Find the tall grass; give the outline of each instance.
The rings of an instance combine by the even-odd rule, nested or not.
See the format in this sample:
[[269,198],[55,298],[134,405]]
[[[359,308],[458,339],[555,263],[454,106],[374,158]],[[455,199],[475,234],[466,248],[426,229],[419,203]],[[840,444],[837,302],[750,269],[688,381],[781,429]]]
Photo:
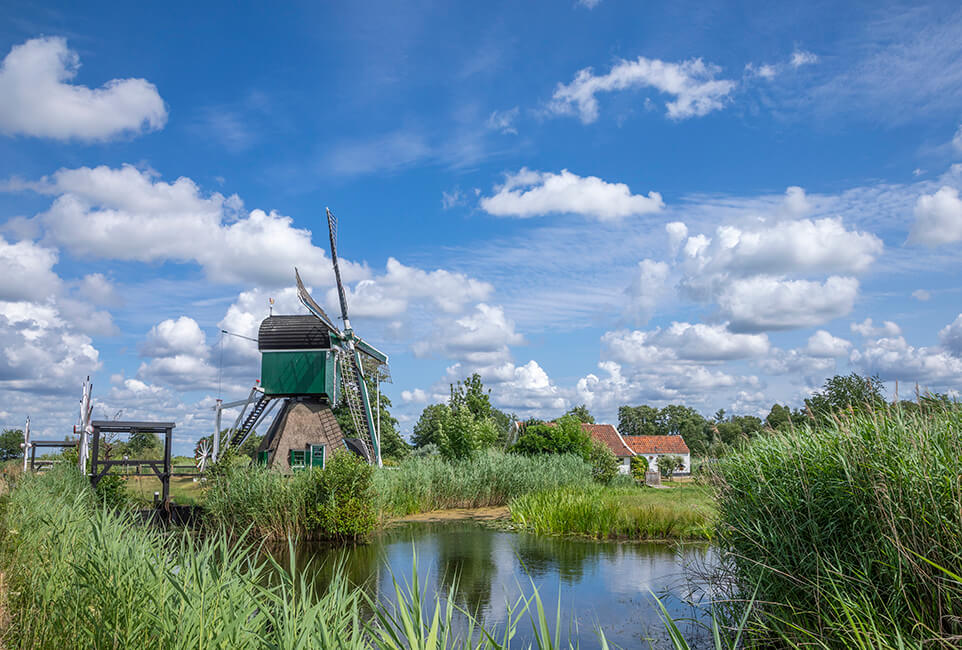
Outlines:
[[523,495],[510,502],[511,521],[526,529],[539,534],[581,535],[599,539],[666,540],[670,539],[709,540],[714,524],[715,512],[708,489],[701,486],[688,486],[660,490],[636,487],[616,488],[595,485],[561,488]]
[[304,537],[305,506],[303,496],[309,476],[307,472],[300,472],[288,477],[260,466],[235,466],[226,470],[223,475],[216,478],[205,491],[203,503],[209,525],[228,531],[237,536],[249,530],[251,536],[257,539],[276,540]]
[[931,646],[957,647],[962,631],[962,581],[952,575],[962,567],[962,411],[953,408],[912,414],[896,408],[870,414],[841,417],[832,424],[763,437],[725,459],[717,469],[720,519],[718,542],[730,557],[733,582],[743,590],[758,588],[759,605],[753,618],[757,628],[792,645],[805,643],[831,647],[887,647],[920,645],[923,639]]
[[6,581],[5,603],[12,617],[3,632],[4,647],[50,649],[77,648],[192,648],[283,649],[508,648],[523,621],[529,621],[538,648],[571,647],[560,640],[561,620],[551,625],[536,589],[510,606],[501,629],[488,629],[452,604],[454,600],[420,591],[415,566],[410,588],[395,582],[396,602],[389,606],[376,602],[348,584],[340,570],[335,570],[331,583],[320,594],[298,566],[281,567],[255,549],[224,534],[209,535],[198,541],[185,532],[162,533],[158,529],[136,525],[130,516],[98,505],[92,491],[72,468],[56,468],[42,475],[26,477],[13,493],[3,518],[4,532],[2,560]]
[[448,462],[439,457],[411,458],[406,460],[396,469],[388,469],[377,472],[374,479],[378,507],[383,516],[399,516],[439,509],[469,507],[504,506],[512,499],[531,492],[565,486],[588,486],[592,484],[591,467],[578,456],[545,454],[531,457],[488,450],[463,461]]

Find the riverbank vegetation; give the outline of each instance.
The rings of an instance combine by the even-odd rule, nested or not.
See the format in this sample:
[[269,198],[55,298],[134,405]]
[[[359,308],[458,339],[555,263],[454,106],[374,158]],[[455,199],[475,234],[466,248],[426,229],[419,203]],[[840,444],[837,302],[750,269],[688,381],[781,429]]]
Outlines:
[[337,566],[324,590],[316,589],[301,566],[279,566],[255,548],[222,532],[196,538],[183,531],[166,532],[135,522],[130,514],[102,506],[86,480],[71,467],[60,466],[38,476],[25,476],[8,500],[3,516],[3,543],[0,558],[4,576],[3,647],[31,649],[161,647],[166,648],[311,649],[486,648],[507,648],[520,625],[531,626],[538,647],[560,647],[561,621],[552,625],[537,591],[507,608],[505,622],[497,629],[486,629],[481,622],[457,608],[450,594],[429,596],[419,586],[416,565],[409,586],[394,585],[397,604],[378,603],[350,584]]
[[819,647],[956,647],[962,633],[962,413],[956,405],[937,399],[923,400],[909,408],[899,405],[857,405],[816,418],[813,423],[761,438],[724,459],[717,468],[719,520],[717,543],[725,554],[733,602],[744,602],[756,595],[746,630],[757,643],[777,640],[791,646],[813,644]]
[[633,486],[619,487],[591,486],[565,487],[532,493],[518,497],[510,503],[511,522],[523,529],[540,534],[584,536],[597,539],[662,540],[710,540],[714,526],[716,511],[710,488],[705,486],[692,484],[672,488],[658,489]]

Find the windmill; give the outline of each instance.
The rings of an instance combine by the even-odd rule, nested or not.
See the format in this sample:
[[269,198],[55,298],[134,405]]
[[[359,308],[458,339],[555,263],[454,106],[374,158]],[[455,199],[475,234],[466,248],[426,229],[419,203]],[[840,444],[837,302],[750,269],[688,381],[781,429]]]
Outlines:
[[[312,298],[295,268],[298,298],[311,314],[305,315],[276,315],[272,312],[260,325],[257,341],[261,357],[261,384],[253,388],[247,400],[219,405],[220,409],[240,405],[242,409],[229,433],[228,446],[238,447],[277,405],[281,405],[258,450],[258,461],[284,471],[323,465],[328,454],[340,447],[345,446],[372,464],[382,465],[378,423],[365,379],[372,376],[377,382],[386,375],[382,367],[387,365],[387,356],[359,337],[353,329],[348,316],[346,293],[341,280],[336,244],[337,222],[332,212],[326,210],[331,252],[344,330],[338,328],[320,305]],[[347,407],[356,437],[345,437],[331,409],[342,402]]]
[[211,458],[211,444],[205,439],[200,442],[200,443],[195,451],[195,463],[199,472],[204,472]]

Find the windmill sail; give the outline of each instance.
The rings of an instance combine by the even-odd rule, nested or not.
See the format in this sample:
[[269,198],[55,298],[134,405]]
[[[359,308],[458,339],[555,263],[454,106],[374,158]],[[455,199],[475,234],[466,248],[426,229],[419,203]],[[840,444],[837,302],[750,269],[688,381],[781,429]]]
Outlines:
[[297,286],[298,298],[305,307],[335,332],[340,332],[333,323],[324,310],[316,302],[306,289],[299,275],[298,271],[295,266],[295,275]]

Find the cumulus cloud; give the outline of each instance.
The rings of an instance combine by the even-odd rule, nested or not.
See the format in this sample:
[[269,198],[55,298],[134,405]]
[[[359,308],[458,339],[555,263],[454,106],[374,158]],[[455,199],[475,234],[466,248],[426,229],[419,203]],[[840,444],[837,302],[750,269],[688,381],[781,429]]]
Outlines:
[[30,40],[11,49],[0,65],[0,129],[5,134],[83,140],[105,140],[122,134],[161,129],[167,121],[167,110],[155,86],[144,79],[114,79],[96,89],[69,83],[77,74],[80,64],[78,54],[68,48],[65,38],[45,37]]
[[[34,189],[57,196],[50,208],[37,217],[46,230],[46,238],[83,257],[146,262],[166,261],[191,262],[200,265],[210,280],[228,283],[254,283],[266,286],[279,286],[291,281],[291,266],[298,265],[305,280],[330,284],[333,280],[330,262],[323,249],[311,244],[311,231],[294,227],[292,218],[256,209],[244,215],[242,203],[237,196],[225,197],[217,192],[206,197],[191,179],[182,177],[171,183],[156,179],[156,174],[125,165],[119,169],[102,166],[94,168],[63,169],[35,184]],[[366,277],[367,269],[342,259],[342,273],[349,280]]]
[[428,394],[422,388],[416,388],[413,390],[403,390],[401,393],[401,400],[407,403],[427,403],[428,399]]
[[489,366],[506,362],[510,357],[509,346],[525,343],[523,336],[515,330],[515,324],[507,318],[502,307],[481,303],[476,305],[473,311],[459,318],[439,321],[436,330],[429,338],[416,343],[411,347],[417,357],[439,356],[466,362],[476,366]]
[[901,329],[897,324],[891,321],[885,321],[879,326],[875,325],[872,318],[866,318],[862,323],[851,323],[850,328],[853,332],[867,338],[880,337],[896,337],[901,335]]
[[962,314],[959,314],[953,322],[945,326],[939,333],[939,338],[941,343],[950,353],[956,357],[962,357]]
[[190,355],[203,358],[208,355],[206,336],[194,319],[184,316],[175,319],[167,319],[152,327],[148,333],[141,349],[142,356],[159,357],[175,356],[179,354]]
[[44,247],[34,242],[26,240],[14,243],[8,242],[0,236],[0,267],[3,271],[0,275],[0,301],[42,301],[60,291],[61,283],[59,276],[54,272],[53,267],[58,261],[58,254],[55,249]]
[[607,74],[597,76],[590,67],[580,70],[570,84],[558,84],[548,109],[557,114],[577,114],[583,123],[591,123],[597,120],[599,111],[596,94],[627,89],[649,87],[674,97],[666,106],[668,118],[678,120],[705,115],[710,112],[723,108],[726,100],[737,84],[733,81],[715,77],[722,70],[717,66],[705,63],[699,58],[676,63],[641,57],[633,61],[619,60]]
[[909,243],[921,244],[932,247],[944,244],[953,243],[962,240],[962,200],[957,189],[949,186],[944,186],[933,194],[920,196],[916,204],[914,212],[915,220],[908,239]]
[[846,355],[851,347],[851,342],[835,336],[824,330],[818,330],[809,338],[805,350],[808,355],[815,357],[833,358]]
[[[898,381],[910,384],[918,382],[924,388],[957,387],[962,378],[962,359],[945,350],[932,347],[916,347],[909,345],[902,336],[870,339],[861,350],[854,350],[850,356],[851,363],[863,373],[872,375],[876,374],[884,381]],[[952,332],[953,322],[945,339],[948,344],[953,345]]]
[[504,184],[496,188],[496,194],[481,199],[481,208],[494,216],[511,216],[525,218],[555,213],[562,214],[577,214],[596,218],[602,221],[609,221],[660,211],[664,206],[661,194],[651,191],[647,196],[633,194],[625,183],[609,183],[595,176],[581,177],[564,169],[559,174],[530,170],[523,167],[518,173],[508,174]]
[[58,306],[51,301],[40,303],[21,301],[0,301],[0,388],[44,393],[60,393],[84,376],[98,369],[101,365],[100,356],[91,339],[74,327],[69,319],[64,318]]
[[734,281],[724,289],[719,297],[718,302],[722,316],[730,320],[730,328],[737,332],[758,332],[768,330],[781,330],[815,326],[845,315],[851,311],[858,293],[859,283],[855,278],[831,276],[824,282],[801,280],[787,280],[773,277],[759,276]]
[[730,332],[725,324],[709,325],[700,323],[674,322],[669,327],[646,331],[628,331],[624,330],[607,332],[602,336],[602,344],[608,358],[623,364],[643,365],[663,363],[667,361],[722,361],[757,357],[766,354],[769,349],[769,338],[763,334],[741,334]]

